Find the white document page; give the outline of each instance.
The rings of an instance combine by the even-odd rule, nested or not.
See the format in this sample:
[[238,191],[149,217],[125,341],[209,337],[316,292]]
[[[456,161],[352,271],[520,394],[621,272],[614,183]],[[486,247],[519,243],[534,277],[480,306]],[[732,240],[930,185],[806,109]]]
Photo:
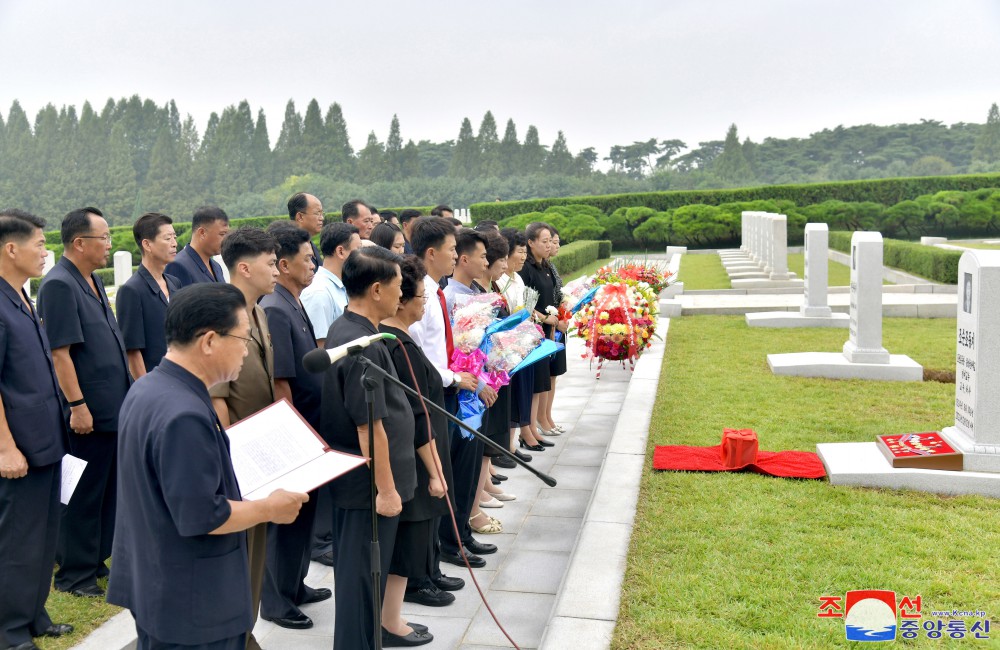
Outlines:
[[61,470],[61,491],[60,500],[62,504],[68,504],[77,486],[88,463],[80,458],[73,456],[69,454],[65,454],[62,461]]
[[284,399],[227,428],[233,465],[243,498],[252,500],[264,498],[277,488],[300,492],[309,491],[364,463],[365,459],[347,454],[331,451],[295,409]]

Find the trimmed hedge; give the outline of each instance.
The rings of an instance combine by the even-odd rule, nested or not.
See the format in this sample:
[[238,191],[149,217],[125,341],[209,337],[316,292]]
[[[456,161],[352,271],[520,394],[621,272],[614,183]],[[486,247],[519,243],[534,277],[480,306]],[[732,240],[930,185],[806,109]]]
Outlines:
[[870,201],[890,205],[925,194],[931,194],[946,190],[968,191],[986,187],[1000,186],[1000,174],[976,174],[968,175],[882,179],[809,184],[779,185],[720,190],[674,191],[539,199],[494,203],[478,203],[470,206],[470,213],[475,224],[484,219],[500,220],[517,215],[532,212],[542,212],[552,206],[576,204],[594,206],[606,215],[620,208],[643,206],[661,212],[696,203],[709,205],[760,200],[789,200],[798,205],[818,204],[828,200],[855,202]]
[[[963,252],[939,248],[908,241],[883,238],[883,265],[895,268],[944,284],[958,284],[958,264]],[[850,254],[852,232],[837,231],[829,233],[829,247]]]
[[557,256],[551,260],[561,276],[567,275],[599,259],[603,259],[601,253],[602,249],[607,249],[610,257],[610,242],[592,241],[577,241],[561,247]]
[[598,243],[599,247],[598,258],[599,259],[609,258],[611,256],[613,247],[612,241],[606,240],[599,240]]

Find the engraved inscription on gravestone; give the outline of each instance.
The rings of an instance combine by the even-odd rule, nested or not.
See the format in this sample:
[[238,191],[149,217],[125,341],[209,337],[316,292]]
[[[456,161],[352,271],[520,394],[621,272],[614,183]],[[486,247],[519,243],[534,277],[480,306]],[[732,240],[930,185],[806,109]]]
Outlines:
[[977,357],[976,346],[977,323],[974,312],[978,309],[974,302],[973,279],[972,273],[965,272],[964,276],[962,309],[958,314],[957,327],[956,380],[955,427],[973,438],[975,430],[976,374]]

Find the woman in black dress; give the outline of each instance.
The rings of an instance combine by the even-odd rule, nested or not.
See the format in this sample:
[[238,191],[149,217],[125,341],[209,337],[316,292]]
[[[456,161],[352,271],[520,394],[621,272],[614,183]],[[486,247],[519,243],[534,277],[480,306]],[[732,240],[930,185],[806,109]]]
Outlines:
[[[520,274],[526,286],[538,291],[539,296],[534,315],[535,321],[541,324],[546,337],[551,339],[558,324],[558,316],[548,313],[549,308],[557,308],[555,279],[548,259],[551,252],[552,226],[543,222],[535,222],[527,225],[528,252],[527,259]],[[536,451],[543,451],[545,447],[554,446],[541,433],[542,425],[551,424],[541,420],[547,411],[547,401],[551,387],[551,362],[542,361],[534,364],[535,372],[532,404],[531,409],[531,430],[535,440],[535,444],[525,440],[522,433],[521,447]]]
[[[546,436],[558,436],[565,432],[564,428],[554,423],[552,412],[556,390],[557,378],[567,372],[567,357],[565,347],[550,359],[550,390],[548,396],[544,401],[546,407],[544,413],[540,412],[538,417],[539,425],[542,429],[542,434]],[[552,227],[552,238],[550,244],[550,252],[549,261],[555,284],[554,299],[557,306],[563,302],[562,288],[563,282],[552,260],[558,254],[560,247],[560,236],[557,230]],[[565,345],[567,344],[568,322],[560,320],[556,329],[559,340]]]
[[[448,505],[444,498],[451,480],[450,441],[445,417],[432,411],[415,397],[407,395],[415,422],[414,442],[417,454],[417,486],[413,499],[405,503],[401,514],[387,580],[382,613],[383,641],[390,641],[394,645],[421,645],[434,639],[425,626],[408,624],[400,615],[408,578],[423,578],[433,574],[433,550],[439,517],[448,515]],[[387,342],[399,379],[438,405],[444,407],[443,390],[440,375],[408,333],[409,326],[421,320],[427,298],[424,293],[425,268],[419,259],[412,255],[404,258],[401,268],[402,274],[402,292],[399,309],[394,317],[382,321],[380,331],[395,335],[397,340]]]

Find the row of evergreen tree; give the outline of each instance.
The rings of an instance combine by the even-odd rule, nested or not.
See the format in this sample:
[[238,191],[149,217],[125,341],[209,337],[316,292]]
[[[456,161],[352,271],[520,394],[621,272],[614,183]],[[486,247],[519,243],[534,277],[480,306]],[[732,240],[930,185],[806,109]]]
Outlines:
[[495,116],[487,111],[475,132],[468,117],[462,121],[456,141],[403,140],[399,119],[394,115],[384,143],[372,131],[362,149],[354,150],[341,107],[335,102],[324,113],[314,98],[301,115],[290,100],[273,147],[263,109],[254,114],[247,101],[210,115],[202,135],[190,114],[183,118],[173,100],[162,106],[136,96],[106,102],[99,113],[87,102],[81,108],[44,106],[32,121],[16,100],[0,123],[0,206],[17,206],[45,216],[53,226],[70,207],[93,203],[107,212],[114,223],[125,223],[144,210],[159,210],[185,219],[198,204],[222,205],[236,217],[280,213],[287,196],[296,191],[313,191],[331,208],[357,195],[383,206],[449,203],[461,206],[478,201],[621,192],[725,187],[761,183],[788,183],[1000,170],[1000,115],[994,103],[985,125],[961,123],[948,126],[933,120],[889,126],[868,125],[824,130],[802,139],[739,140],[736,124],[731,126],[724,140],[703,142],[690,149],[683,141],[651,139],[612,147],[605,158],[611,171],[598,171],[599,154],[591,147],[572,154],[561,130],[550,147],[542,144],[536,126],[529,126],[521,140],[514,120],[508,120],[501,138]]

